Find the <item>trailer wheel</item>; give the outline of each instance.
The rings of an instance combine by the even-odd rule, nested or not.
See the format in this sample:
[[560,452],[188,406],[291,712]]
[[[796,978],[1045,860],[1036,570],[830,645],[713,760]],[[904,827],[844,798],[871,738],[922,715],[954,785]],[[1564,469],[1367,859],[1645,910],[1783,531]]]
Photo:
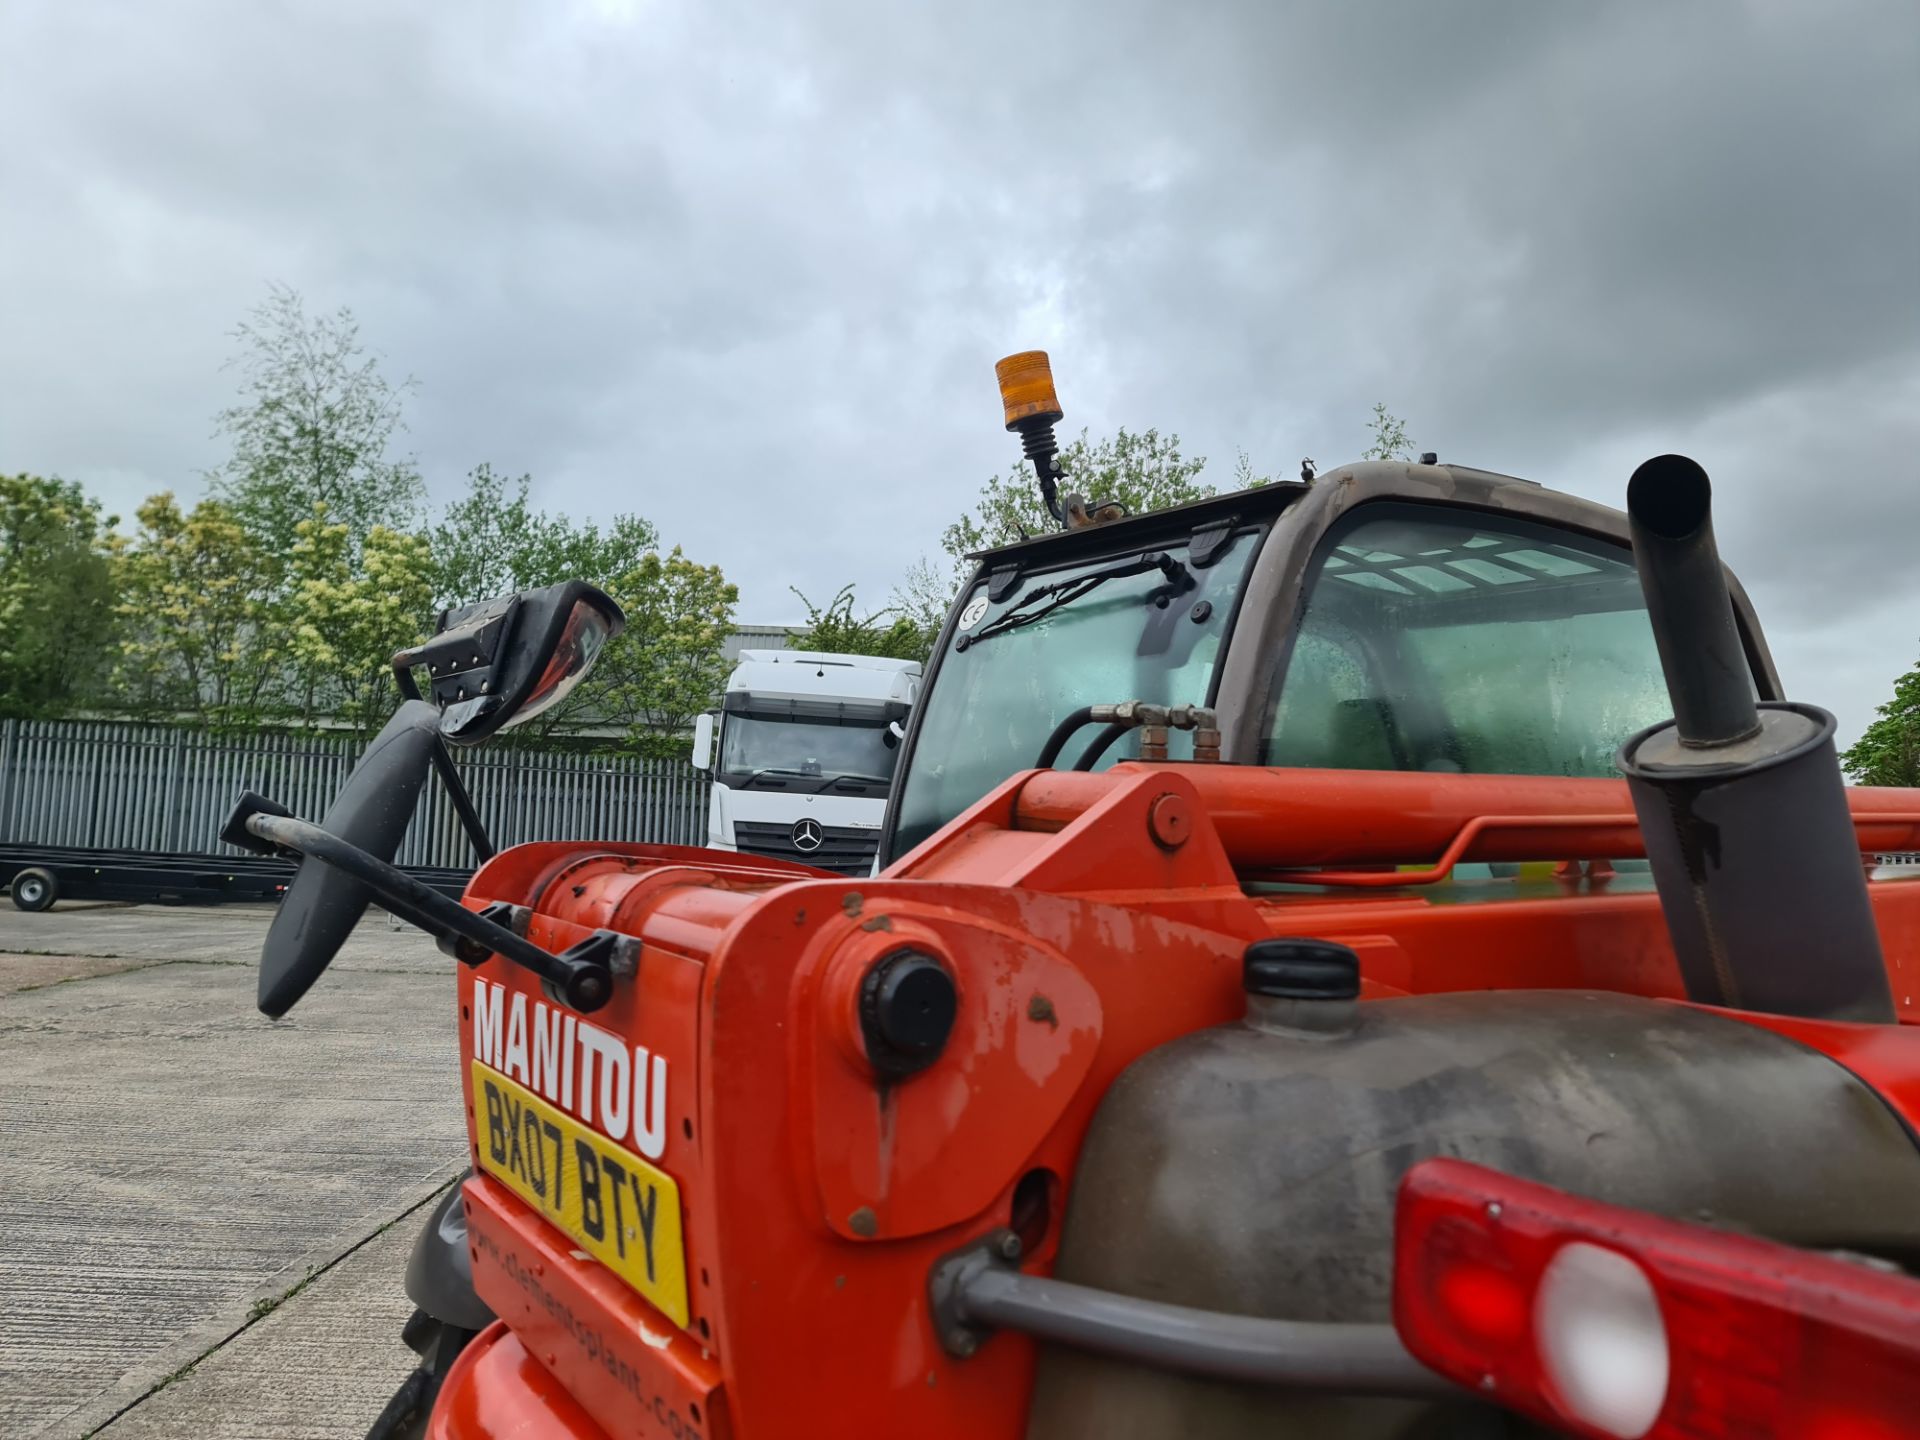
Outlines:
[[40,912],[49,909],[58,897],[58,884],[54,875],[44,868],[31,867],[17,872],[11,883],[12,902],[17,909],[27,912]]

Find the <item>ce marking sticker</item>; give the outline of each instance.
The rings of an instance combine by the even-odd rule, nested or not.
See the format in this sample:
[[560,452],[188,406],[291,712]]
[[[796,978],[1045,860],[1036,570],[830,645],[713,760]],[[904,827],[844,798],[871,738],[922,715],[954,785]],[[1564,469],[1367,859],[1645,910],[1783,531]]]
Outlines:
[[984,593],[972,599],[963,610],[959,619],[959,628],[963,631],[971,629],[979,623],[986,613],[989,603],[988,598]]

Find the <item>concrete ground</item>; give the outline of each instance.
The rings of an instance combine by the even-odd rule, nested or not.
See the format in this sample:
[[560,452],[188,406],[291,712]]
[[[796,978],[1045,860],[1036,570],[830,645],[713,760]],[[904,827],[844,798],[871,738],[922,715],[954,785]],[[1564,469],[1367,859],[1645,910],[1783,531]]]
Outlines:
[[450,964],[425,937],[372,913],[316,988],[284,1021],[270,1022],[254,1010],[254,964],[271,909],[72,906],[32,916],[0,904],[0,1360],[0,1436],[359,1438],[413,1362],[397,1336],[408,1311],[400,1275],[426,1205],[465,1164]]

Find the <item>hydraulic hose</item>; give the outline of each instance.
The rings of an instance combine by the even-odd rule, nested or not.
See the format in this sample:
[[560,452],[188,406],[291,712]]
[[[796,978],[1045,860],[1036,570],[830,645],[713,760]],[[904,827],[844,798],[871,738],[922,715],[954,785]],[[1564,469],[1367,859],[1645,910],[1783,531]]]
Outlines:
[[1084,706],[1072,712],[1056,726],[1043,747],[1035,763],[1035,768],[1050,769],[1055,765],[1066,742],[1074,733],[1092,720],[1093,706]]
[[1116,722],[1108,726],[1097,735],[1073,767],[1077,771],[1091,771],[1109,749],[1134,727],[1126,723]]

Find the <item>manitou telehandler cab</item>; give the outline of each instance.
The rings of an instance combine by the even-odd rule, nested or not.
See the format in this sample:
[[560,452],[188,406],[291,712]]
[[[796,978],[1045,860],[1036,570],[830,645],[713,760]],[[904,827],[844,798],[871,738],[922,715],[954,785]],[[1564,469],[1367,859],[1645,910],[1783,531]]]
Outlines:
[[491,854],[455,904],[389,866],[430,764],[456,785],[443,745],[478,741],[575,681],[620,614],[584,585],[519,596],[455,616],[399,669],[427,668],[432,696],[403,706],[319,826],[244,796],[227,838],[305,857],[262,953],[260,1007],[280,1015],[312,984],[371,898],[432,934],[451,955],[472,1170],[422,1234],[407,1277],[421,1366],[373,1431],[441,1437],[913,1437],[1184,1437],[1771,1436],[1863,1440],[1920,1433],[1920,1248],[1920,884],[1873,873],[1863,856],[1920,846],[1920,792],[1843,788],[1827,712],[1785,699],[1754,613],[1714,552],[1706,475],[1681,456],[1652,459],[1631,477],[1625,514],[1490,472],[1436,462],[1363,464],[1127,519],[1059,473],[1045,356],[1002,362],[1006,413],[1064,530],[982,555],[928,661],[872,879],[696,849],[559,840]]

